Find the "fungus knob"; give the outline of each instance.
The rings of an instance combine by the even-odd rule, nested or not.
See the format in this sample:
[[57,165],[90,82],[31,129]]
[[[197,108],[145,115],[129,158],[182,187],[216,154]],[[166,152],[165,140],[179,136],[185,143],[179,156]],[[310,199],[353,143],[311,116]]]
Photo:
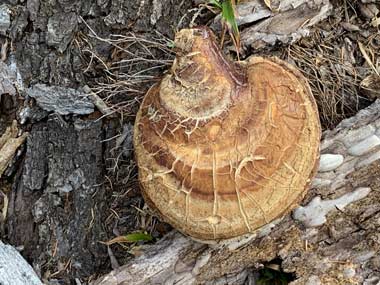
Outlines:
[[150,207],[155,210],[158,216],[182,232],[200,240],[211,240],[226,239],[249,233],[290,211],[303,197],[318,165],[320,137],[321,133],[317,108],[309,86],[303,76],[291,65],[276,58],[253,57],[243,62],[233,63],[225,58],[215,42],[214,36],[209,28],[202,27],[193,29],[186,29],[177,33],[175,40],[177,55],[170,72],[147,92],[136,118],[134,137],[135,152],[143,196]]

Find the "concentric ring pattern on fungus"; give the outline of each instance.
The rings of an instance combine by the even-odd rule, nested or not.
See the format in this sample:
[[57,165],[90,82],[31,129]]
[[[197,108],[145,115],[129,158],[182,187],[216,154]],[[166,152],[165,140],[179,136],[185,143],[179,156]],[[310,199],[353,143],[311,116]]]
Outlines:
[[317,108],[308,84],[301,74],[289,64],[276,58],[253,57],[245,61],[234,63],[224,58],[215,41],[214,36],[208,28],[200,28],[180,30],[175,39],[177,56],[170,71],[160,82],[149,90],[144,99],[136,118],[134,138],[135,153],[139,170],[139,179],[145,200],[158,216],[185,234],[201,240],[213,240],[226,239],[249,233],[290,211],[303,198],[318,163],[320,138],[321,134]]

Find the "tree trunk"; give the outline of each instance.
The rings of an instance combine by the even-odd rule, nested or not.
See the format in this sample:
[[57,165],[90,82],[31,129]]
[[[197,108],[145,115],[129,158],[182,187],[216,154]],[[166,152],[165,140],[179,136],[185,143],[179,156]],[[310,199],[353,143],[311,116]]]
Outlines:
[[88,276],[99,266],[106,255],[106,249],[97,241],[106,239],[101,228],[100,220],[104,205],[104,189],[101,185],[101,178],[104,174],[102,168],[102,159],[103,151],[101,142],[102,128],[102,121],[82,120],[64,121],[58,116],[51,116],[47,121],[34,124],[27,139],[25,159],[16,184],[11,194],[8,223],[10,242],[15,245],[24,245],[24,254],[39,264],[49,257],[51,262],[63,267],[70,263],[75,276]]
[[281,266],[284,271],[294,273],[297,279],[291,284],[364,284],[374,284],[379,281],[380,259],[378,254],[380,247],[379,223],[380,211],[380,134],[380,99],[366,109],[362,110],[354,117],[344,120],[336,129],[324,133],[321,150],[322,154],[320,169],[303,203],[293,214],[275,222],[247,238],[248,243],[237,241],[209,246],[197,242],[174,231],[156,244],[145,247],[142,254],[121,267],[93,283],[97,285],[149,284],[244,284],[251,269],[259,269],[265,264],[277,258],[282,260]]
[[[2,204],[7,221],[0,220],[1,238],[20,248],[22,253],[44,280],[60,280],[67,284],[77,279],[86,280],[93,275],[109,271],[107,247],[99,242],[113,238],[113,233],[103,225],[108,216],[113,194],[105,177],[113,175],[108,169],[111,149],[115,147],[115,140],[109,140],[123,130],[123,126],[111,116],[104,120],[99,112],[92,113],[94,106],[84,95],[79,86],[93,85],[97,82],[106,82],[107,78],[97,65],[98,58],[103,62],[112,62],[114,48],[111,44],[97,40],[89,27],[100,36],[108,37],[112,34],[128,35],[131,31],[147,39],[158,36],[173,38],[175,27],[185,25],[190,20],[185,15],[192,6],[192,1],[170,0],[159,1],[151,0],[113,0],[91,1],[67,0],[49,1],[32,0],[24,1],[6,0],[0,2],[0,138],[15,117],[25,132],[30,132],[25,145],[16,153],[17,143],[9,140],[5,151],[0,145],[0,193],[8,194],[8,199]],[[90,52],[97,53],[97,58],[93,61]],[[145,85],[141,87],[141,94],[150,86]],[[136,73],[143,67],[135,65]],[[161,53],[155,53],[156,58],[161,58]],[[16,142],[22,143],[24,136]],[[123,96],[130,96],[126,90]]]

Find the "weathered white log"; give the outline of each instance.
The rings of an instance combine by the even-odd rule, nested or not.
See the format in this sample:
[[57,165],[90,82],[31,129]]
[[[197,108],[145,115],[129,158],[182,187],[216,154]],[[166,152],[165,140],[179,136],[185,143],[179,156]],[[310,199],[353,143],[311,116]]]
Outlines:
[[[241,31],[241,41],[244,47],[249,47],[250,46],[256,49],[265,46],[273,46],[279,41],[287,44],[292,43],[310,34],[310,28],[316,24],[329,16],[332,10],[332,6],[328,0],[290,0],[286,1],[280,1],[277,7],[273,6],[272,9],[273,14],[269,17],[266,17],[261,21]],[[277,1],[269,1],[273,3]]]
[[42,285],[42,283],[33,269],[15,248],[9,245],[4,244],[0,240],[0,285]]
[[342,155],[338,154],[322,154],[320,157],[319,173],[320,172],[325,172],[333,170],[340,166],[343,162],[344,161],[344,157]]
[[[234,246],[234,251],[224,244],[206,245],[194,241],[174,231],[158,242],[143,249],[143,254],[93,283],[97,285],[148,284],[244,284],[250,271],[276,258],[281,258],[282,262],[281,266],[284,271],[294,273],[297,279],[290,284],[375,284],[380,280],[377,273],[380,268],[380,231],[380,146],[372,143],[362,143],[375,136],[380,127],[380,99],[354,116],[343,121],[333,130],[324,133],[321,149],[321,154],[338,155],[344,159],[317,174],[307,195],[303,201],[303,205],[277,223],[258,234],[252,236],[250,241],[241,247]],[[350,155],[349,149],[360,143],[360,151]]]
[[[294,42],[310,34],[311,28],[316,24],[326,18],[331,14],[333,7],[328,0],[273,0],[267,1],[267,5],[264,0],[254,0],[250,1],[244,1],[237,6],[237,24],[244,27],[241,28],[241,42],[243,47],[253,47],[255,50],[261,47],[274,46],[278,41],[286,44]],[[220,29],[221,15],[217,15],[211,27],[216,30]],[[270,8],[268,5],[270,2]]]

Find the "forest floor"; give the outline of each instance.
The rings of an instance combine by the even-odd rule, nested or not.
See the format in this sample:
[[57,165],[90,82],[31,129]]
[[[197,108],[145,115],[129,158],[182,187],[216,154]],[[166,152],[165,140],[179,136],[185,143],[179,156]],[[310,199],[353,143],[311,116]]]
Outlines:
[[[43,232],[41,228],[30,230],[36,237],[30,237],[30,241],[26,246],[20,236],[26,233],[20,227],[29,222],[31,217],[21,220],[0,220],[0,238],[26,251],[21,251],[44,280],[48,280],[53,284],[64,284],[75,281],[87,282],[123,264],[132,257],[139,255],[140,246],[145,243],[154,243],[171,230],[170,226],[157,220],[145,205],[140,193],[132,143],[134,117],[145,92],[158,81],[171,65],[174,59],[173,38],[175,30],[190,25],[204,24],[218,28],[218,22],[208,9],[190,2],[175,1],[179,8],[157,9],[152,13],[148,4],[138,1],[126,4],[121,1],[100,1],[96,4],[89,4],[85,1],[59,1],[53,5],[33,0],[25,3],[10,0],[0,6],[0,135],[15,118],[20,122],[24,118],[21,111],[29,106],[29,113],[22,129],[32,133],[36,125],[49,121],[52,111],[41,109],[31,97],[30,88],[40,83],[82,90],[97,98],[96,111],[90,115],[80,114],[60,114],[57,119],[72,123],[77,119],[101,121],[102,162],[101,179],[97,181],[102,187],[101,207],[91,206],[93,216],[99,217],[99,224],[91,239],[99,244],[89,251],[98,260],[94,266],[88,266],[85,272],[73,271],[67,259],[55,258],[55,251],[45,256],[41,252],[47,249],[43,244],[53,241],[42,237],[52,235]],[[328,17],[310,27],[310,33],[295,41],[277,41],[272,45],[260,42],[245,42],[245,35],[260,21],[241,24],[242,42],[241,61],[253,55],[277,56],[297,66],[309,81],[318,104],[323,130],[334,128],[342,119],[349,117],[371,104],[380,94],[380,20],[380,5],[370,1],[355,1],[334,0]],[[24,165],[26,149],[24,145],[0,180],[0,208],[5,213],[12,204],[11,192],[19,188],[21,176],[25,173]],[[16,80],[19,75],[23,83],[15,91],[7,89],[7,85],[1,81],[2,72],[11,72],[2,63],[9,67],[16,63],[19,70],[7,77]],[[237,58],[233,46],[227,39],[223,49],[233,59]],[[29,199],[35,202],[39,199],[40,194]],[[48,188],[44,183],[39,190]],[[10,209],[9,215],[18,211]],[[9,13],[9,24],[5,19]],[[169,5],[169,0],[161,5]],[[38,248],[37,253],[31,248]]]

